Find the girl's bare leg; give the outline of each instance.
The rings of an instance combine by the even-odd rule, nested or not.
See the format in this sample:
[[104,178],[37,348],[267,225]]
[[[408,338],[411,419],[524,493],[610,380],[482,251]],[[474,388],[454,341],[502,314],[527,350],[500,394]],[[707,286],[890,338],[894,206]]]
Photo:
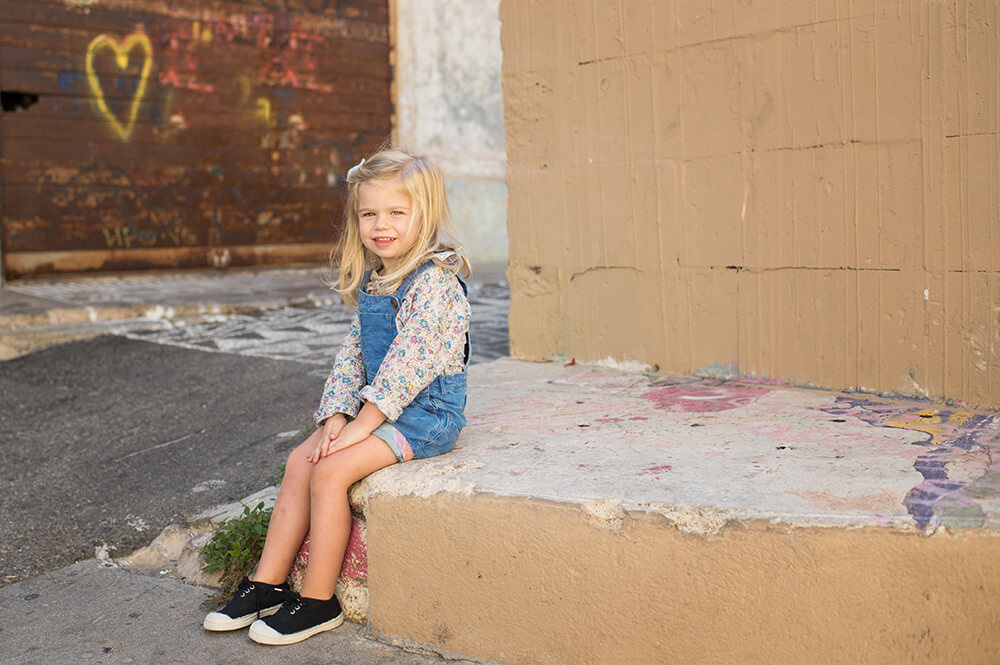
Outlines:
[[310,489],[311,502],[310,523],[310,560],[300,594],[304,597],[325,600],[332,598],[347,546],[351,527],[351,513],[347,493],[352,484],[377,470],[395,463],[395,455],[386,443],[378,437],[370,436],[366,440],[322,459],[316,464],[312,474]]
[[305,441],[294,449],[288,456],[284,475],[272,513],[261,558],[252,580],[277,585],[285,582],[292,564],[309,529],[310,519],[310,484],[315,465],[307,461],[306,457],[314,450],[319,439],[323,434],[323,428],[319,428]]

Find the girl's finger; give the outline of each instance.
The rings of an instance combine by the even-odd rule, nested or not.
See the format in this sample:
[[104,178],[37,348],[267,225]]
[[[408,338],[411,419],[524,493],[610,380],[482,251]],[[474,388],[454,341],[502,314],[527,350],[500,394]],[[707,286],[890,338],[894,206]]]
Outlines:
[[347,442],[343,441],[337,441],[331,448],[331,453],[339,451],[352,446],[360,442],[356,441]]

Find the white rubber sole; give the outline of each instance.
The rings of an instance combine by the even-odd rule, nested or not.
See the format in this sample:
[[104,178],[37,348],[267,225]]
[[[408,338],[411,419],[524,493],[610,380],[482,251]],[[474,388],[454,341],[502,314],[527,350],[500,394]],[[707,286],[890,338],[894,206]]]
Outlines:
[[[203,622],[203,629],[217,632],[237,630],[250,625],[258,619],[258,614],[255,612],[237,618],[233,618],[220,612],[210,612],[205,618]],[[281,603],[261,610],[259,616],[264,617],[272,615],[280,609]]]
[[341,625],[344,620],[344,614],[342,613],[336,617],[325,622],[304,630],[286,635],[278,632],[261,620],[254,621],[250,626],[249,637],[257,643],[268,645],[287,645],[300,642],[319,633],[331,630]]

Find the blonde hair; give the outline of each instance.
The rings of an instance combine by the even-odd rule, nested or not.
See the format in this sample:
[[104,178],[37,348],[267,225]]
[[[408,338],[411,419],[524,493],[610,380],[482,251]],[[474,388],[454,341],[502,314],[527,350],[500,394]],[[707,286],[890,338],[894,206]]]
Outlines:
[[[411,154],[403,150],[383,147],[348,174],[347,198],[344,211],[345,227],[338,244],[331,253],[331,268],[340,272],[331,288],[341,294],[347,304],[357,305],[358,293],[365,271],[373,270],[370,278],[380,294],[394,294],[407,275],[428,260],[454,274],[468,277],[471,273],[471,265],[462,246],[454,236],[453,223],[445,192],[444,177],[440,169],[425,157]],[[400,257],[396,269],[378,275],[374,270],[382,262],[362,244],[358,211],[360,185],[368,181],[397,179],[410,197],[412,206],[411,223],[418,225],[418,234],[412,246]]]

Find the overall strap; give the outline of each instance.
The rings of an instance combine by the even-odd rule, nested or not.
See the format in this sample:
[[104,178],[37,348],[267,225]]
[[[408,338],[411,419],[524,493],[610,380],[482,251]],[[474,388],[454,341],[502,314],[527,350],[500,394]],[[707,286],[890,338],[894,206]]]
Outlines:
[[394,296],[397,302],[401,302],[409,289],[413,281],[425,270],[433,266],[434,265],[433,261],[426,261],[410,273],[401,283]]
[[359,292],[364,292],[367,284],[370,278],[372,271],[373,270],[369,269],[364,272],[363,276],[358,288]]

